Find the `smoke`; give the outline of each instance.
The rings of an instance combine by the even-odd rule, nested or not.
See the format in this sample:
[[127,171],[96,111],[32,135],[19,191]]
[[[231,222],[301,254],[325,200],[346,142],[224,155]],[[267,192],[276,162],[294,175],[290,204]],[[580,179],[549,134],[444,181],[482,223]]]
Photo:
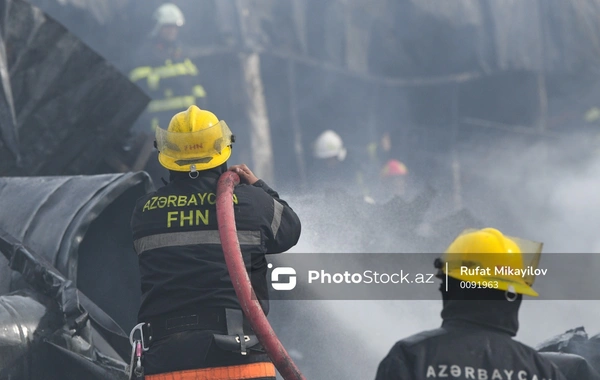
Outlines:
[[[572,260],[559,260],[570,263],[569,267],[553,268],[555,275],[537,279],[534,288],[548,300],[525,299],[520,312],[520,330],[516,339],[535,347],[543,341],[577,326],[585,326],[590,335],[598,332],[597,316],[600,309],[600,301],[553,301],[551,295],[565,286],[581,287],[580,298],[594,299],[593,290],[600,286],[594,278],[579,278],[582,273],[593,274],[600,260],[575,254],[596,252],[600,246],[600,237],[595,224],[600,207],[600,155],[590,154],[590,136],[586,134],[533,143],[516,134],[496,140],[481,149],[474,149],[467,144],[460,151],[463,175],[469,186],[463,192],[463,204],[486,226],[495,227],[510,235],[544,243],[541,265],[545,256],[556,254],[573,255]],[[402,301],[275,301],[270,315],[286,346],[298,354],[298,365],[315,379],[372,378],[380,361],[396,341],[422,331],[437,328],[440,324],[441,301]],[[365,252],[365,246],[357,246],[356,234],[373,220],[353,220],[353,229],[339,209],[352,207],[348,202],[319,203],[319,195],[285,196],[303,221],[303,236],[292,252],[349,252],[344,260],[353,261],[352,252]],[[451,189],[441,188],[437,197],[452,198]],[[292,324],[288,323],[291,314],[295,315]],[[283,308],[287,317],[280,319]],[[397,240],[396,244],[401,248],[403,241]]]
[[[589,143],[591,136],[586,135],[572,136],[565,135],[561,140],[556,139],[531,145],[517,137],[507,138],[490,145],[488,153],[484,155],[476,154],[466,155],[462,161],[467,170],[478,172],[477,179],[481,182],[466,190],[466,197],[472,198],[476,208],[480,209],[490,223],[508,224],[498,214],[508,216],[509,222],[516,223],[521,228],[507,227],[507,233],[525,235],[532,239],[538,239],[545,243],[545,252],[594,252],[597,248],[598,238],[594,231],[593,221],[600,205],[596,195],[599,188],[600,156],[587,156],[591,148]],[[479,194],[481,186],[492,190],[489,194]],[[504,205],[503,209],[499,210],[499,205]],[[489,207],[482,206],[485,202]]]
[[[541,259],[541,265],[553,254],[572,255],[572,259],[560,261],[569,263],[561,268],[555,268],[555,275],[537,279],[534,285],[540,294],[551,293],[562,287],[573,287],[582,299],[597,299],[595,289],[599,286],[595,275],[600,265],[600,259],[583,253],[597,253],[600,246],[600,236],[597,232],[598,214],[600,210],[600,155],[594,143],[595,135],[591,133],[566,135],[561,138],[527,147],[522,141],[514,138],[500,142],[498,151],[502,152],[504,160],[492,154],[490,158],[492,162],[487,180],[497,190],[487,194],[478,193],[477,197],[507,208],[516,227],[506,231],[521,237],[544,242],[544,249]],[[531,300],[523,303],[520,320],[521,328],[517,338],[527,344],[536,345],[544,340],[574,327],[585,326],[588,332],[594,334],[598,332],[597,316],[600,309],[600,301],[543,301]],[[490,224],[495,221],[489,216]]]

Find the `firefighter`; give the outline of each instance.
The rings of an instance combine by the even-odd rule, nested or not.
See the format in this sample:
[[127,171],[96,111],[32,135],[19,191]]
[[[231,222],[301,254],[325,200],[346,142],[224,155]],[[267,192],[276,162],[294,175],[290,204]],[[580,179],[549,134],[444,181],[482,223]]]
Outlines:
[[362,166],[351,154],[348,158],[348,151],[340,135],[332,130],[324,130],[313,143],[313,157],[314,161],[311,170],[312,184],[315,189],[320,189],[325,194],[329,196],[347,195],[347,189],[352,188],[359,191],[353,194],[351,196],[368,203],[374,203],[367,182]]
[[[314,239],[323,242],[335,242],[334,251],[352,252],[362,246],[361,241],[369,236],[365,228],[359,229],[360,233],[349,234],[348,231],[356,229],[356,220],[368,220],[371,216],[373,201],[366,190],[361,171],[353,153],[348,151],[340,135],[332,130],[324,130],[312,144],[312,152],[313,160],[310,173],[311,181],[310,207],[319,210],[328,209],[327,213],[319,212],[311,213],[311,223],[320,227],[314,231]],[[331,207],[334,203],[336,207]]]
[[379,178],[375,200],[378,205],[377,219],[381,227],[375,223],[371,225],[377,230],[373,235],[380,235],[377,231],[389,230],[395,233],[384,235],[375,239],[381,245],[384,250],[393,252],[398,250],[398,241],[402,241],[404,246],[410,250],[418,250],[417,246],[411,247],[408,242],[412,242],[416,244],[426,244],[434,235],[433,226],[425,219],[433,201],[437,195],[437,191],[427,183],[421,191],[417,191],[414,186],[409,186],[409,172],[405,164],[395,159],[390,159],[378,172]]
[[323,160],[325,167],[330,168],[337,168],[346,158],[347,154],[347,150],[342,139],[339,134],[332,130],[326,130],[320,134],[313,144],[313,157],[319,160]]
[[461,379],[490,379],[565,380],[564,375],[551,363],[533,349],[513,339],[518,329],[518,313],[523,295],[538,296],[531,286],[535,276],[528,273],[525,277],[510,272],[509,270],[532,268],[539,259],[541,244],[509,237],[492,227],[480,230],[469,230],[458,236],[435,264],[442,283],[440,288],[443,301],[442,326],[437,329],[419,333],[396,343],[379,365],[375,380],[401,379],[405,380],[454,378]]
[[398,197],[406,201],[407,196],[407,186],[408,168],[401,162],[394,159],[388,160],[380,171],[379,175],[380,185],[377,197],[378,203],[384,203],[395,197]]
[[[202,84],[198,68],[187,53],[187,49],[181,44],[178,37],[180,28],[185,24],[185,18],[183,12],[175,5],[171,3],[165,3],[156,9],[153,15],[155,25],[148,38],[135,54],[133,58],[135,63],[129,74],[130,80],[142,88],[151,99],[145,111],[135,124],[132,133],[132,141],[140,141],[149,135],[153,136],[157,127],[166,128],[173,114],[183,111],[192,105],[197,105],[202,108],[206,108],[206,91]],[[164,170],[158,164],[156,160],[149,160],[145,170],[150,173],[157,187],[163,184],[160,179]]]
[[[284,200],[263,181],[257,178],[245,165],[227,166],[234,138],[226,123],[208,111],[192,106],[173,117],[167,129],[156,128],[156,143],[159,163],[170,171],[170,181],[166,186],[138,200],[131,221],[135,249],[139,257],[142,297],[138,318],[143,327],[145,342],[152,343],[142,359],[147,380],[196,378],[225,379],[276,379],[274,366],[263,352],[243,315],[228,272],[219,238],[215,203],[217,182],[221,174],[228,170],[236,172],[243,183],[235,188],[233,200],[239,241],[255,292],[265,312],[269,309],[266,274],[267,266],[265,255],[287,251],[298,242],[301,230],[300,219]],[[239,336],[246,337],[242,343]]]
[[349,174],[347,156],[347,150],[342,139],[339,134],[332,130],[324,130],[312,144],[312,151],[313,163],[310,174],[312,187],[316,190],[323,190],[324,194],[338,192],[344,188],[348,181]]

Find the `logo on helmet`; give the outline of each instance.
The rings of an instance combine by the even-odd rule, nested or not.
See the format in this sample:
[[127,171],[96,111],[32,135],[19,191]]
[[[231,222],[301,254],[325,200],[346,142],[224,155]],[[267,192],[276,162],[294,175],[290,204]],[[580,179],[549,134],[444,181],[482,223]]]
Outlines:
[[186,145],[184,146],[184,150],[188,151],[189,150],[194,150],[203,149],[203,144],[194,144],[192,145]]

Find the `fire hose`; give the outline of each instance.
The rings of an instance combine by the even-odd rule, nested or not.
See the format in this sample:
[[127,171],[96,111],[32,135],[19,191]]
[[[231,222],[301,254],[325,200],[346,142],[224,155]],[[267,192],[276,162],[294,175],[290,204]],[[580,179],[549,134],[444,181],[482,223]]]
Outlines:
[[219,177],[216,203],[218,228],[221,242],[230,277],[244,314],[248,320],[258,339],[275,366],[285,380],[306,380],[279,340],[271,326],[256,296],[251,284],[242,255],[237,235],[237,229],[235,221],[233,202],[233,191],[235,186],[239,184],[240,180],[239,176],[232,172],[226,172]]

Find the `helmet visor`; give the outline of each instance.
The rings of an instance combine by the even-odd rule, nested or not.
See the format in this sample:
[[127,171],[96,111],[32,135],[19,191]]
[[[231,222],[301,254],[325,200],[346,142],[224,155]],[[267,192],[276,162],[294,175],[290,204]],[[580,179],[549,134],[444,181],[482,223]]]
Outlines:
[[165,130],[161,128],[156,128],[156,145],[161,154],[171,158],[177,165],[182,166],[193,164],[208,163],[215,157],[220,156],[225,148],[232,145],[232,133],[225,121],[221,120],[220,122],[208,128],[192,132],[173,132]]
[[[522,269],[530,269],[522,272],[520,277],[525,284],[532,286],[535,280],[535,276],[534,271],[538,268],[543,247],[543,243],[533,241],[506,235],[503,236],[512,240],[519,248],[521,252],[522,264]],[[457,254],[445,253],[443,256],[443,261],[448,264],[448,272],[459,273],[461,268],[466,267],[472,268],[479,266],[483,268],[489,267],[493,271],[491,264],[496,262],[496,260],[502,261],[496,254],[482,253],[471,256],[471,260],[466,262],[463,255],[459,253]],[[476,229],[466,229],[459,236],[477,231]],[[488,277],[484,275],[481,278],[491,280],[496,278]]]
[[[522,254],[523,264],[525,268],[530,268],[534,270],[538,268],[541,254],[543,246],[543,243],[515,237],[511,236],[506,236],[511,239],[518,245],[521,250]],[[523,278],[527,285],[532,286],[535,280],[535,274],[523,275]]]

